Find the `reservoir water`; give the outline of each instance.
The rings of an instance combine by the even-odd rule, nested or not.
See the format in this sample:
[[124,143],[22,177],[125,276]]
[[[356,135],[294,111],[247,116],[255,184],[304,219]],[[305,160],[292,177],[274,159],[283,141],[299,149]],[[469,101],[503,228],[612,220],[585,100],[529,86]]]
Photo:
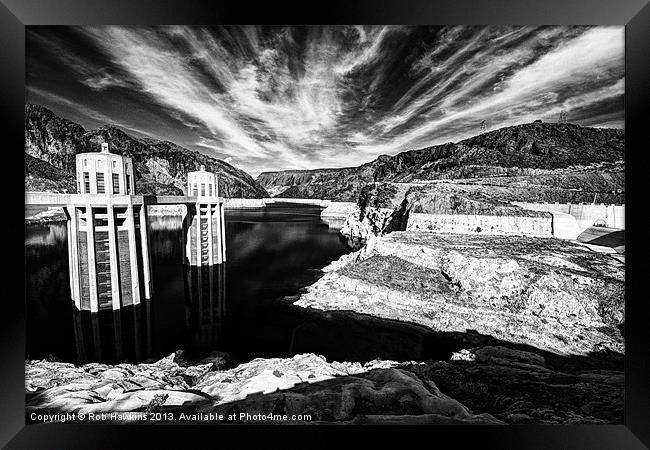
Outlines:
[[[27,359],[50,358],[69,362],[137,362],[150,358],[158,358],[180,349],[198,357],[214,350],[225,351],[238,362],[260,357],[287,356],[295,352],[296,328],[305,323],[304,313],[283,297],[299,294],[300,289],[316,281],[322,273],[318,270],[350,250],[340,234],[320,219],[318,207],[275,206],[253,210],[227,210],[226,219],[227,262],[201,274],[211,283],[197,284],[197,270],[189,271],[182,263],[181,216],[149,216],[149,229],[153,284],[152,300],[135,308],[123,308],[120,312],[102,311],[97,315],[84,312],[73,312],[69,289],[66,227],[64,223],[25,226],[26,269]],[[187,282],[189,276],[194,284]]]
[[99,314],[74,311],[70,295],[65,224],[26,225],[26,359],[50,358],[72,363],[93,362],[111,363],[153,361],[182,349],[190,360],[197,361],[215,351],[229,353],[233,365],[257,358],[288,357],[300,353],[313,353],[324,356],[330,361],[368,361],[379,358],[400,361],[436,359],[445,360],[455,351],[485,343],[485,338],[475,333],[436,332],[419,325],[346,311],[327,311],[298,307],[292,304],[303,289],[323,275],[321,268],[351,250],[337,229],[320,219],[320,210],[314,207],[278,204],[262,209],[225,211],[227,262],[210,270],[191,269],[182,265],[182,218],[178,216],[149,216],[149,242],[152,267],[153,293],[151,301],[116,311],[100,310]]

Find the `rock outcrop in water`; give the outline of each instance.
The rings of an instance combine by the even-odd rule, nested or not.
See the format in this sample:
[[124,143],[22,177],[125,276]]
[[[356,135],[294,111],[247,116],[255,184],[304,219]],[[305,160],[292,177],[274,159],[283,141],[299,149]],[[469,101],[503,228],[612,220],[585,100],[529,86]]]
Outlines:
[[325,268],[326,274],[303,293],[295,305],[326,310],[349,310],[384,318],[420,324],[441,332],[463,332],[471,330],[509,342],[528,345],[561,354],[585,355],[603,350],[625,353],[621,330],[624,323],[624,265],[608,255],[596,253],[580,245],[552,238],[532,238],[520,236],[485,236],[412,232],[393,232],[385,236],[371,239],[362,250],[342,257]]
[[545,186],[544,193],[545,202],[591,201],[597,191],[603,202],[620,201],[624,186],[624,174],[622,161],[624,157],[624,131],[620,129],[591,128],[570,124],[536,122],[498,129],[455,143],[442,144],[422,149],[403,152],[393,156],[384,155],[371,162],[351,168],[263,173],[257,179],[266,188],[281,192],[278,197],[315,198],[342,201],[356,201],[363,186],[373,182],[409,183],[414,180],[465,179],[482,179],[486,185],[493,182],[530,189],[533,195],[538,186]]
[[75,173],[75,157],[77,153],[99,150],[101,142],[108,142],[112,152],[129,156],[133,159],[136,179],[136,194],[182,195],[185,188],[187,172],[197,170],[202,165],[219,176],[220,195],[227,197],[256,198],[268,197],[268,193],[246,173],[223,161],[186,149],[171,142],[152,139],[134,138],[116,127],[108,126],[95,130],[87,131],[80,125],[57,116],[47,108],[38,105],[28,104],[25,109],[25,176],[26,190],[57,192],[76,192]]
[[[379,236],[395,231],[403,231],[409,228],[425,229],[429,231],[474,232],[488,234],[551,234],[551,217],[549,213],[528,210],[508,202],[518,197],[503,193],[499,196],[485,193],[479,185],[460,185],[453,183],[410,184],[370,183],[361,189],[356,211],[348,216],[340,232],[348,239],[350,246],[354,249],[358,249],[372,237]],[[479,221],[471,217],[485,216]],[[503,221],[497,218],[506,216],[508,220]],[[478,226],[479,222],[486,225]]]

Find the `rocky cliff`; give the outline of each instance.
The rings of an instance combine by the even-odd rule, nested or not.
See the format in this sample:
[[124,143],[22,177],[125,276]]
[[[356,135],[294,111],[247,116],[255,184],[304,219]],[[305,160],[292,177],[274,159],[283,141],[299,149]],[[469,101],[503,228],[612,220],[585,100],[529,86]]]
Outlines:
[[[517,177],[516,182],[531,185],[544,184],[550,187],[563,187],[568,183],[588,190],[592,197],[595,189],[602,193],[624,191],[624,179],[621,162],[624,157],[624,131],[619,129],[590,128],[571,124],[537,122],[502,128],[455,143],[448,143],[418,150],[406,151],[393,156],[383,155],[373,161],[357,167],[334,170],[294,171],[263,173],[258,178],[266,188],[281,191],[279,197],[318,198],[345,201],[355,201],[362,187],[369,182],[410,182],[414,180],[463,179],[468,178]],[[604,163],[617,164],[613,170],[614,175],[598,166]],[[570,181],[562,181],[567,170],[573,175]]]
[[152,139],[143,139],[132,137],[118,128],[110,126],[88,131],[74,122],[58,117],[50,110],[39,105],[27,104],[25,111],[25,159],[26,190],[36,190],[58,192],[74,192],[75,155],[78,153],[99,150],[101,142],[108,142],[112,152],[129,156],[133,159],[136,176],[136,192],[140,194],[161,194],[180,195],[184,192],[187,172],[198,169],[202,165],[219,176],[220,195],[227,197],[259,198],[268,197],[267,191],[244,172],[223,161],[186,149],[171,142]]

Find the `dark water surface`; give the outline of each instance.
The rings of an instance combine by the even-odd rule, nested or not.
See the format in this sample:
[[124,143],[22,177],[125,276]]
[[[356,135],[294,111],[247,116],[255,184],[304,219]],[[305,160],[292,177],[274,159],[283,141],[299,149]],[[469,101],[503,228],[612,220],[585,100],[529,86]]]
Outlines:
[[69,290],[66,225],[26,225],[26,310],[27,314],[26,359],[53,358],[70,362],[135,362],[162,357],[182,348],[191,360],[198,360],[215,350],[229,353],[233,365],[257,358],[284,357],[310,352],[325,356],[328,360],[365,362],[377,358],[401,361],[448,360],[452,351],[483,345],[511,345],[469,330],[465,332],[438,332],[419,325],[346,311],[321,311],[292,305],[300,291],[322,276],[321,267],[351,251],[338,231],[320,219],[320,209],[293,205],[275,205],[271,208],[251,210],[230,210],[226,212],[226,263],[209,269],[190,268],[182,265],[182,218],[178,216],[149,216],[150,253],[152,261],[153,293],[151,301],[114,312],[110,310],[95,314],[74,312]]
[[[149,216],[149,231],[154,293],[151,301],[134,308],[123,308],[120,312],[102,311],[96,316],[86,312],[73,313],[70,298],[66,228],[65,224],[26,225],[26,258],[27,358],[35,359],[53,356],[60,360],[75,362],[88,361],[119,362],[161,357],[181,348],[193,355],[201,355],[213,350],[221,350],[242,361],[258,357],[285,356],[295,353],[295,329],[306,322],[301,309],[293,306],[283,297],[294,295],[321,276],[320,268],[350,251],[341,235],[321,220],[318,208],[278,206],[266,209],[226,211],[227,263],[200,274],[211,282],[199,289],[197,268],[190,270],[182,264],[181,216]],[[193,281],[192,285],[186,282],[189,276]]]

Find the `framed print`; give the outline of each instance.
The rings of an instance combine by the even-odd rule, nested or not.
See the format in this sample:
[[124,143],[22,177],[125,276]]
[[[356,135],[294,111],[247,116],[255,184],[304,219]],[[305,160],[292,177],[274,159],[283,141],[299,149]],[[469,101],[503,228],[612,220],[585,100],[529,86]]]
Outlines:
[[[301,443],[337,432],[382,436],[403,431],[472,448],[644,448],[650,443],[647,328],[643,323],[642,260],[639,202],[644,168],[650,8],[643,0],[615,4],[606,2],[335,2],[310,10],[267,4],[258,7],[222,2],[1,1],[3,123],[8,124],[7,166],[24,166],[24,195],[7,182],[21,212],[4,239],[24,251],[24,268],[5,258],[24,278],[22,297],[7,293],[3,348],[3,444],[10,448],[126,447],[141,439],[186,442],[177,431],[245,439],[258,433],[301,433]],[[24,228],[24,246],[11,235]]]

